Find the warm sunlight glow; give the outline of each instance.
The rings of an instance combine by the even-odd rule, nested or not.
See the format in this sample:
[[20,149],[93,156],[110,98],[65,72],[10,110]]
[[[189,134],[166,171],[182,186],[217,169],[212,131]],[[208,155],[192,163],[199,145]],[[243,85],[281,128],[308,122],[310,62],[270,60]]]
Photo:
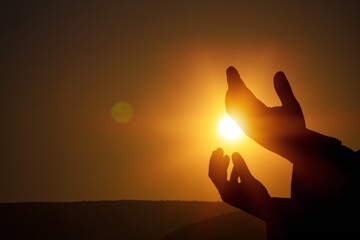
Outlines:
[[222,137],[223,137],[228,140],[236,140],[242,137],[244,134],[240,127],[237,124],[230,116],[226,115],[220,121],[218,125],[218,129]]

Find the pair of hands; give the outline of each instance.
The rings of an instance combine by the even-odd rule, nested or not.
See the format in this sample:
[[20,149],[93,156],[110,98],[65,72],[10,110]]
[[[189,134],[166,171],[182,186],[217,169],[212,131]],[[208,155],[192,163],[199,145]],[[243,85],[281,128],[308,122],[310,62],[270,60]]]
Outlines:
[[209,166],[209,176],[219,192],[224,201],[261,219],[267,223],[267,234],[269,239],[283,239],[322,235],[331,237],[338,236],[342,238],[346,235],[358,235],[357,227],[360,222],[351,220],[360,214],[360,200],[359,187],[360,179],[358,171],[360,167],[360,150],[356,153],[350,149],[342,145],[340,141],[307,129],[301,108],[293,93],[284,73],[279,72],[274,75],[274,86],[283,106],[268,107],[259,100],[255,96],[244,84],[235,68],[229,67],[227,71],[228,90],[226,96],[226,109],[230,116],[237,121],[245,133],[259,144],[271,151],[278,154],[293,163],[293,167],[291,187],[291,198],[275,198],[271,197],[264,186],[252,176],[244,160],[239,153],[232,153],[233,166],[229,180],[227,180],[227,170],[231,159],[220,148],[212,153]]
[[[227,73],[228,90],[226,96],[226,107],[227,111],[235,121],[242,123],[241,127],[246,134],[264,147],[281,155],[287,155],[283,148],[279,146],[281,142],[288,140],[302,134],[305,130],[305,120],[300,106],[293,93],[284,73],[280,72],[276,73],[274,77],[274,84],[275,88],[283,106],[270,108],[257,99],[253,93],[249,90],[241,79],[235,68],[229,66]],[[230,157],[224,154],[222,149],[219,148],[211,154],[209,168],[209,176],[219,192],[224,201],[255,216],[265,220],[271,218],[274,207],[272,199],[263,184],[252,176],[244,160],[239,153],[232,153],[233,168],[231,172],[230,180],[227,180],[227,170],[229,166]]]

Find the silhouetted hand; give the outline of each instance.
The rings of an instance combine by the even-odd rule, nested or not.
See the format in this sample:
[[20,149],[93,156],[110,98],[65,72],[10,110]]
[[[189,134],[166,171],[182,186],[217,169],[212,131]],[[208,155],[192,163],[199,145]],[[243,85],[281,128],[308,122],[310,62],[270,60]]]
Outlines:
[[301,108],[293,93],[289,83],[283,72],[276,73],[274,77],[274,86],[283,106],[275,107],[268,107],[255,97],[253,93],[247,88],[234,67],[228,67],[227,72],[228,90],[226,96],[226,107],[227,111],[238,123],[248,136],[269,150],[278,154],[284,157],[293,163],[293,169],[291,193],[291,197],[296,200],[309,207],[317,205],[324,202],[336,204],[340,201],[349,201],[357,191],[357,187],[358,180],[354,177],[358,175],[356,171],[358,164],[354,159],[354,152],[343,146],[339,140],[318,133],[307,129]]
[[239,153],[235,152],[232,156],[233,167],[229,182],[227,179],[227,171],[230,160],[229,156],[223,154],[223,149],[219,148],[211,154],[209,168],[209,176],[218,190],[223,201],[231,205],[247,212],[264,220],[269,218],[272,210],[271,205],[271,198],[266,189],[259,181],[252,176],[244,160]]
[[[359,235],[357,231],[358,221],[350,220],[350,215],[356,216],[360,215],[360,198],[359,189],[360,179],[358,171],[360,167],[360,152],[356,153],[343,145],[338,140],[307,129],[301,108],[293,93],[284,73],[279,72],[274,75],[274,86],[283,106],[268,107],[255,97],[253,93],[246,87],[235,68],[229,67],[227,71],[227,77],[229,88],[226,95],[226,110],[238,123],[248,136],[267,149],[284,157],[293,163],[293,171],[291,185],[291,199],[271,198],[263,185],[251,175],[244,161],[238,153],[234,153],[232,157],[234,165],[229,182],[227,179],[227,169],[230,160],[228,156],[224,156],[221,149],[214,151],[210,160],[209,175],[220,193],[224,201],[266,221],[269,238],[290,237],[322,235],[329,236]],[[240,176],[241,182],[237,182]]]
[[[287,79],[283,72],[277,72],[274,77],[274,86],[283,106],[273,107],[268,107],[254,96],[255,95],[249,90],[241,79],[239,74],[234,67],[228,67],[227,72],[228,90],[226,96],[226,107],[227,111],[238,123],[246,134],[261,145],[268,149],[286,157],[290,157],[284,151],[285,147],[283,143],[305,134],[305,120],[300,105],[294,95]],[[291,161],[294,159],[288,159]]]

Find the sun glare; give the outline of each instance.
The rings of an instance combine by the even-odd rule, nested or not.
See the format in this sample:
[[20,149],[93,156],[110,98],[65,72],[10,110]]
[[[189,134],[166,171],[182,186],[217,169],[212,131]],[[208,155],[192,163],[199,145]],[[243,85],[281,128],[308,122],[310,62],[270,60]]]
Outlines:
[[241,138],[244,134],[240,127],[238,125],[230,116],[226,115],[227,116],[222,117],[218,125],[218,129],[222,137],[228,140],[237,140]]

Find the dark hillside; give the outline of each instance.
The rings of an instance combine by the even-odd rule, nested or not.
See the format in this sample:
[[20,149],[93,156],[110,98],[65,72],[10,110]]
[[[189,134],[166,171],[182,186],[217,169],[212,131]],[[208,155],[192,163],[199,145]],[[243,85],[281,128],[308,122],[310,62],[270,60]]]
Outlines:
[[167,235],[163,240],[184,240],[182,239],[191,240],[203,239],[210,240],[226,240],[231,239],[254,240],[266,240],[266,234],[265,223],[260,220],[241,211],[236,212],[228,213],[213,217],[194,223],[186,225]]
[[[236,211],[237,210],[223,203],[217,202],[204,202],[164,201],[136,201],[125,200],[119,201],[80,202],[60,203],[6,203],[0,204],[0,239],[109,239],[161,239],[168,234],[186,225],[198,222],[205,219],[219,215]],[[246,220],[249,216],[243,213],[242,215]]]

